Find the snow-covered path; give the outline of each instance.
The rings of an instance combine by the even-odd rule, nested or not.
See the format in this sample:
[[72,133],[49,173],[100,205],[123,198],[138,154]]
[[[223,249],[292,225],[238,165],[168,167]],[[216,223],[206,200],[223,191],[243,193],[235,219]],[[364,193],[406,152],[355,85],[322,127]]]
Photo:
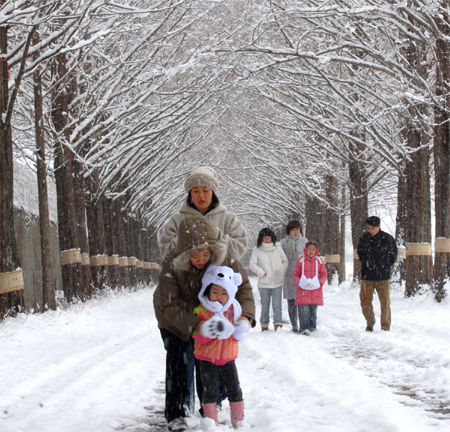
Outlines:
[[[238,367],[246,405],[246,423],[256,432],[291,432],[302,430],[313,432],[361,432],[368,431],[397,432],[450,431],[450,304],[437,305],[430,298],[404,299],[400,292],[394,290],[392,297],[393,331],[380,333],[378,326],[373,334],[364,333],[365,324],[359,308],[358,291],[345,285],[325,287],[325,307],[319,309],[318,332],[309,338],[291,333],[288,325],[276,333],[272,331],[263,333],[256,327],[241,345]],[[157,412],[163,408],[165,355],[152,309],[152,287],[137,292],[116,293],[64,311],[9,319],[0,326],[0,432],[113,432],[119,430],[127,432],[152,430],[146,423],[151,412],[144,407],[156,407]],[[201,430],[199,417],[195,416],[188,420],[193,430]],[[226,404],[218,419],[228,423],[228,408]],[[218,431],[230,430],[228,425],[219,425]]]

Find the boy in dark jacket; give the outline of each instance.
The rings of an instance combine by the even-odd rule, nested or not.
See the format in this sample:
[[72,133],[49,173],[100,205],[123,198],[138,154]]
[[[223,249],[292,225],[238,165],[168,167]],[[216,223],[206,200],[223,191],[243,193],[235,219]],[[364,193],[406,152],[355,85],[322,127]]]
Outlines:
[[380,301],[381,311],[381,329],[389,332],[391,323],[390,298],[390,281],[391,269],[395,262],[397,257],[397,246],[393,237],[380,229],[380,218],[371,215],[366,221],[368,232],[362,235],[359,240],[357,251],[361,264],[361,281],[360,298],[362,311],[367,323],[366,331],[372,331],[375,323],[375,317],[372,304],[374,288],[376,290]]

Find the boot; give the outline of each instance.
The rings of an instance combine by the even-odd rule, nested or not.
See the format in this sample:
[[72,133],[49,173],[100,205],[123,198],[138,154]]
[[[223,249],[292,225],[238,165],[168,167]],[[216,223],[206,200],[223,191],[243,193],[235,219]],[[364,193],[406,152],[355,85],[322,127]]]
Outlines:
[[244,417],[244,401],[240,401],[242,402],[230,402],[231,417],[232,427],[236,429],[239,425],[239,423],[243,421]]
[[216,424],[218,424],[217,415],[217,403],[207,403],[209,404],[204,404],[202,405],[204,418],[205,417],[210,418],[214,420]]

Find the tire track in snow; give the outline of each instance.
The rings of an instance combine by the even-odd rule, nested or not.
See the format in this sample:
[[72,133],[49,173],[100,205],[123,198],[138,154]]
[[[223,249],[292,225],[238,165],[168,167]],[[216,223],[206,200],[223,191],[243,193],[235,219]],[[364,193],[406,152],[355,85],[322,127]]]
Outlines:
[[[376,379],[382,384],[392,389],[395,394],[402,396],[402,403],[407,406],[412,406],[423,411],[425,415],[450,427],[450,388],[446,382],[450,377],[450,354],[445,354],[445,350],[438,346],[440,339],[433,340],[432,334],[427,342],[417,339],[423,334],[420,329],[415,335],[411,328],[418,328],[408,320],[404,323],[404,317],[398,317],[391,332],[379,332],[369,333],[365,332],[361,325],[349,327],[348,322],[361,322],[360,319],[352,319],[356,308],[360,307],[358,303],[350,306],[346,304],[340,304],[326,310],[326,323],[330,341],[329,345],[323,347],[336,358],[344,360],[367,375]],[[377,303],[378,299],[374,296],[374,307],[379,318]]]
[[[356,338],[349,341],[346,335],[346,340],[337,342],[328,351],[337,358],[345,359],[351,364],[357,368],[365,371],[368,376],[377,378],[379,382],[394,389],[396,394],[405,396],[404,404],[424,409],[429,416],[440,420],[447,421],[450,428],[450,395],[445,391],[423,386],[428,371],[437,368],[431,363],[415,362],[401,358],[396,354],[386,355],[385,351],[381,353],[375,348]],[[391,379],[393,367],[395,379]]]

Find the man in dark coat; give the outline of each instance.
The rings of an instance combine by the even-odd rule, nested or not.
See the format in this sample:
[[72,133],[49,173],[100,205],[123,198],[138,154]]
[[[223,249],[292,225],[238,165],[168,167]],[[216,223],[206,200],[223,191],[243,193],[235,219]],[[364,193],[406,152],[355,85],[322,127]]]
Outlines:
[[381,329],[389,332],[391,323],[390,296],[390,283],[391,269],[395,262],[397,257],[397,246],[393,237],[380,229],[380,218],[375,216],[370,216],[366,221],[368,232],[362,235],[359,240],[357,250],[358,255],[361,262],[361,277],[360,300],[363,314],[367,323],[366,331],[372,332],[375,322],[375,317],[372,304],[374,288],[376,290],[380,301],[381,311]]

